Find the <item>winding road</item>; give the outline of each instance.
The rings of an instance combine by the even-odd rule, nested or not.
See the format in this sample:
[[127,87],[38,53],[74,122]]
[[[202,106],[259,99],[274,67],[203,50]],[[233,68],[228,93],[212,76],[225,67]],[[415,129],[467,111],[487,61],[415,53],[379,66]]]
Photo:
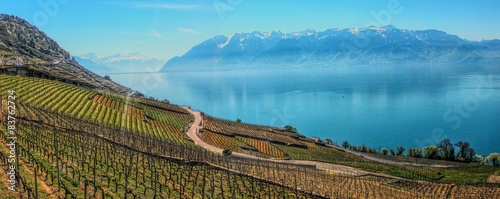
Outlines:
[[[273,162],[290,164],[302,166],[308,166],[315,167],[321,170],[327,170],[336,172],[345,173],[357,176],[364,175],[372,175],[377,176],[398,179],[402,179],[400,178],[384,174],[369,172],[358,169],[352,167],[334,164],[321,162],[300,160],[279,160],[263,158],[241,153],[232,152],[232,156],[263,161],[268,161]],[[187,134],[194,142],[196,144],[204,148],[205,149],[217,154],[222,154],[223,150],[207,143],[202,140],[199,136],[199,130],[202,120],[202,116],[200,112],[191,110],[189,107],[182,107],[195,117],[194,121],[191,125],[187,133]]]

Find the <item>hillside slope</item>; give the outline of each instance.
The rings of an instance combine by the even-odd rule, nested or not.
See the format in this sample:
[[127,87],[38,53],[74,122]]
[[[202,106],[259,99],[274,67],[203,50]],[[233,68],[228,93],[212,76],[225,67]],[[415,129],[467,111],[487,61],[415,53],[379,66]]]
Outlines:
[[[78,62],[70,58],[70,54],[59,46],[56,42],[38,29],[23,19],[11,15],[0,14],[0,70],[5,73],[10,70],[22,75],[37,76],[69,82],[93,88],[104,89],[120,93],[134,93],[131,89],[127,88],[112,81],[105,79],[81,66]],[[15,69],[16,67],[21,69]]]

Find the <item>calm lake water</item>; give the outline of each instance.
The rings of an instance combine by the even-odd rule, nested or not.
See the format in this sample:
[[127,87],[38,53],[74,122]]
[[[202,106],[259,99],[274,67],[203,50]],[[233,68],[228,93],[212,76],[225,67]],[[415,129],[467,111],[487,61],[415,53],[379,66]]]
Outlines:
[[381,66],[359,67],[340,67],[332,69],[301,69],[240,71],[151,73],[145,74],[111,74],[112,79],[147,95],[162,99],[167,99],[176,104],[188,105],[209,115],[231,120],[239,118],[244,122],[265,125],[278,126],[293,125],[304,135],[332,139],[340,145],[344,139],[355,145],[365,144],[370,147],[378,149],[383,147],[394,148],[398,146],[423,148],[428,145],[435,144],[444,138],[450,138],[453,143],[460,141],[469,141],[477,153],[484,154],[500,151],[500,66],[467,66]]

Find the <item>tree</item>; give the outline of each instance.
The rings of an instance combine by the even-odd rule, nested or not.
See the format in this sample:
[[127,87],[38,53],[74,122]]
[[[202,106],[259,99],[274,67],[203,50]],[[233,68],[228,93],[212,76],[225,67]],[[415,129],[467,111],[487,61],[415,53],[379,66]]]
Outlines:
[[324,140],[326,144],[331,144],[329,145],[333,144],[333,142],[330,138],[327,138]]
[[377,150],[372,148],[369,148],[368,151],[368,153],[377,154],[378,154]]
[[390,151],[391,156],[395,156],[396,154],[395,150],[393,149],[388,150]]
[[364,143],[360,148],[360,151],[363,152],[368,152],[368,148],[367,147]]
[[397,151],[396,155],[398,156],[402,156],[405,150],[405,148],[401,146],[399,146],[397,147]]
[[241,123],[243,121],[239,118],[237,118],[236,121],[236,123]]
[[294,127],[290,125],[287,125],[283,128],[285,128],[285,130],[296,133],[297,131],[298,130]]
[[455,147],[456,145],[459,149],[459,151],[457,155],[457,159],[463,161],[471,161],[475,154],[474,149],[470,148],[470,146],[469,142],[466,142],[460,141],[456,143],[455,142]]
[[381,152],[383,155],[387,155],[389,152],[390,151],[386,148],[382,148],[381,151]]
[[407,157],[408,155],[408,157],[412,157],[421,158],[422,156],[422,151],[418,148],[410,148],[408,151]]
[[109,80],[111,80],[111,77],[109,75],[106,75],[105,74],[104,79]]
[[486,160],[489,161],[487,162],[492,161],[492,163],[494,167],[499,165],[500,155],[500,153],[491,153],[490,155],[486,157]]
[[345,140],[344,142],[343,140],[342,147],[345,149],[349,148],[352,146],[348,143],[349,142]]
[[455,160],[454,147],[452,143],[451,143],[449,139],[444,139],[439,143],[437,147],[439,148],[441,153],[441,157],[445,160]]
[[466,161],[470,161],[468,162],[472,161],[473,157],[474,159],[475,154],[475,150],[472,148],[468,148],[468,150],[466,150],[465,162]]
[[481,165],[487,165],[488,160],[482,156],[478,154],[475,154],[472,160],[472,161],[480,164]]
[[438,151],[438,147],[436,146],[428,146],[424,147],[424,157],[428,159],[439,159]]
[[465,151],[469,148],[470,144],[468,142],[458,141],[459,142],[455,143],[455,146],[459,147],[459,151],[457,155],[457,158],[460,158],[465,159]]

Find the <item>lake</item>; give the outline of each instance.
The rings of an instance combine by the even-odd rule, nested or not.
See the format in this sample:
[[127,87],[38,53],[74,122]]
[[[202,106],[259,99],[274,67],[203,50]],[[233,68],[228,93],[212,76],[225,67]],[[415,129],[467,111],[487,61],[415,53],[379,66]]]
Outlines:
[[453,66],[440,65],[436,66],[367,66],[301,69],[218,71],[127,74],[109,74],[114,81],[159,99],[167,99],[176,104],[188,105],[209,115],[234,121],[238,118],[247,123],[275,126],[293,125],[300,133],[311,137],[330,138],[339,145],[346,139],[353,145],[365,145],[378,150],[383,147],[392,148],[403,145],[406,149],[436,144],[444,138],[450,138],[453,143],[460,141],[469,141],[478,154],[487,154],[500,151],[500,67],[477,65]]

